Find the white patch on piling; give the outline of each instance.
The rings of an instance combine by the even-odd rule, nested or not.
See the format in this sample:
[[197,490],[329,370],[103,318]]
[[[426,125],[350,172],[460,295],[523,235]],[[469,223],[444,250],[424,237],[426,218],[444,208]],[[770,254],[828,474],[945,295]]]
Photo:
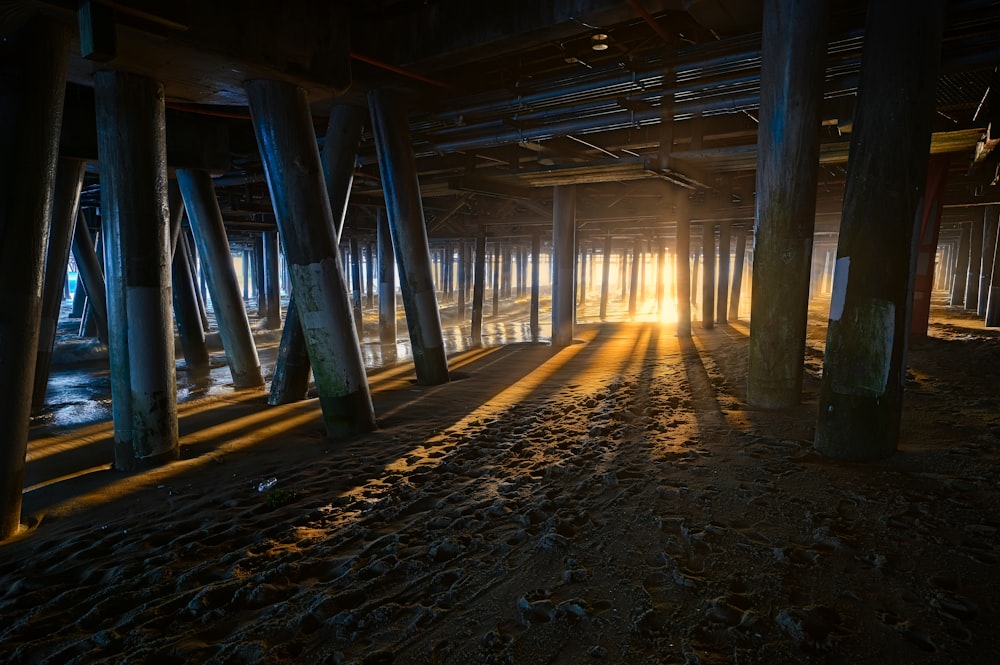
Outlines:
[[850,264],[850,257],[842,257],[836,260],[829,318],[832,321],[839,321],[843,314],[845,302]]

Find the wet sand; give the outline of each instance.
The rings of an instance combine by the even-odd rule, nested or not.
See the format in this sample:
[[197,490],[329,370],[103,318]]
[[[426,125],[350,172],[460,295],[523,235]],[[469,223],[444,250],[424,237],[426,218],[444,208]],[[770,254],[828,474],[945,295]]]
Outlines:
[[811,326],[804,400],[800,408],[765,412],[745,406],[747,325],[738,322],[679,341],[671,327],[648,322],[578,325],[576,343],[560,351],[540,342],[457,352],[450,360],[453,381],[438,387],[418,386],[406,366],[372,371],[371,382],[380,429],[341,443],[323,439],[316,400],[267,409],[262,394],[231,393],[192,400],[181,406],[182,461],[143,474],[120,474],[100,465],[76,478],[59,478],[107,444],[107,423],[35,439],[31,444],[24,535],[0,547],[0,652],[11,663],[936,663],[991,663],[1000,651],[997,623],[1000,433],[998,332],[939,308],[930,339],[913,343],[900,453],[885,461],[855,465],[826,460],[810,448],[822,360],[823,329]]

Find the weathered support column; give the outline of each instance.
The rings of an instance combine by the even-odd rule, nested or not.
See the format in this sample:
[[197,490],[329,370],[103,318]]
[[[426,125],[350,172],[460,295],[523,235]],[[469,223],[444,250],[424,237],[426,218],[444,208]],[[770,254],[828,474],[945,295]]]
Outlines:
[[324,180],[333,217],[335,236],[335,241],[339,243],[342,234],[354,173],[366,111],[364,107],[342,104],[337,104],[331,109],[321,158]]
[[537,339],[540,334],[540,318],[539,314],[540,296],[540,265],[541,236],[536,231],[531,238],[531,289],[529,313],[529,325],[531,333],[533,339]]
[[[192,276],[192,281],[195,283],[198,302],[198,306],[203,330],[207,333],[210,329],[210,322],[208,318],[207,307],[208,296],[207,289],[207,283],[204,273],[200,268],[202,263],[199,257],[199,253],[197,249],[197,242],[195,241],[193,232],[190,228],[181,232],[188,236],[187,246],[189,254],[189,266]],[[231,255],[230,257],[230,263],[232,263]],[[233,270],[235,275],[235,267]]]
[[463,241],[459,241],[458,245],[457,268],[457,282],[456,299],[456,316],[460,322],[465,317],[466,301],[466,294],[465,290],[467,267],[467,244]]
[[635,316],[637,309],[637,300],[639,285],[639,274],[641,251],[641,239],[637,237],[633,242],[630,277],[629,282],[628,315]]
[[702,250],[700,246],[693,251],[691,286],[691,306],[697,307],[699,300],[699,289],[700,285],[699,281]]
[[553,235],[552,242],[554,266],[552,292],[552,345],[558,347],[567,346],[573,342],[575,320],[574,295],[575,278],[574,273],[576,259],[575,240],[576,212],[576,192],[575,185],[556,185],[553,190]]
[[501,292],[501,263],[502,249],[501,244],[498,240],[494,245],[493,262],[493,273],[492,282],[493,286],[492,295],[492,317],[497,317],[499,313],[499,303]]
[[349,240],[350,254],[351,278],[351,297],[353,316],[357,334],[359,340],[363,339],[363,315],[361,299],[362,292],[361,277],[361,257],[360,242],[356,235],[352,235]]
[[0,541],[13,536],[19,528],[32,393],[41,309],[41,295],[46,237],[51,211],[63,107],[70,36],[69,28],[36,16],[17,32],[6,32],[0,43],[0,55],[5,64],[0,73],[0,163],[0,267],[0,363],[0,481]]
[[629,281],[628,260],[629,252],[625,246],[623,246],[620,254],[619,279],[621,290],[621,302],[625,302],[628,296],[630,279]]
[[197,290],[189,265],[191,254],[186,234],[179,234],[171,269],[174,313],[186,366],[189,372],[207,373],[210,365],[210,358],[198,307]]
[[602,257],[602,276],[599,315],[600,320],[606,320],[609,291],[611,256],[613,250],[612,245],[613,238],[609,233],[605,238]]
[[639,280],[638,298],[638,302],[645,302],[646,298],[646,290],[645,292],[647,272],[646,242],[639,238],[639,250],[636,259],[639,264],[639,272],[638,276]]
[[970,244],[968,264],[966,268],[965,295],[965,302],[964,307],[966,311],[978,311],[978,300],[984,236],[984,222],[980,220],[971,222]]
[[471,328],[471,342],[474,347],[482,346],[482,325],[487,265],[486,246],[486,231],[485,226],[480,226],[476,241],[474,261],[473,292]]
[[304,400],[307,396],[311,370],[306,341],[293,292],[289,300],[268,398],[268,404],[273,406]]
[[915,274],[913,300],[910,328],[910,335],[917,337],[926,337],[930,311],[935,263],[945,188],[948,171],[949,158],[946,154],[932,157],[929,165],[925,192],[919,217],[917,218],[915,256]]
[[206,170],[178,169],[176,175],[188,213],[188,217],[202,262],[222,343],[226,353],[235,388],[255,388],[264,384],[260,363],[243,300],[241,299],[226,232],[210,175]]
[[379,270],[379,329],[380,343],[384,345],[395,345],[397,336],[396,309],[395,257],[390,234],[388,218],[384,209],[380,208],[377,214],[377,235]]
[[264,276],[265,272],[264,261],[263,239],[262,234],[256,234],[253,241],[253,249],[251,253],[252,258],[253,276],[253,293],[256,298],[257,308],[256,308],[258,320],[266,316],[266,293],[264,283]]
[[281,307],[280,294],[278,236],[276,230],[263,231],[264,277],[264,289],[266,306],[264,312],[266,320],[266,329],[275,330],[281,327]]
[[[79,273],[77,289],[80,289],[80,279],[82,279],[83,291],[86,295],[97,328],[99,340],[104,344],[108,344],[107,306],[104,275],[100,260],[96,252],[86,220],[86,216],[82,212],[77,216],[72,247],[73,254],[76,261]],[[90,284],[90,291],[86,288]]]
[[691,305],[692,283],[691,264],[690,229],[690,216],[687,198],[684,192],[675,193],[676,233],[675,252],[676,256],[675,271],[675,277],[677,297],[677,333],[679,337],[690,337],[692,332]]
[[79,277],[73,295],[73,302],[69,318],[78,319],[83,316],[87,293],[86,288]]
[[431,272],[429,249],[413,151],[404,109],[395,94],[385,90],[372,90],[368,97],[391,233],[400,275],[401,288],[417,378],[424,385],[440,384],[449,381],[448,368],[438,307]]
[[374,289],[375,291],[374,279],[375,245],[369,241],[364,244],[365,282],[366,291],[365,296],[365,306],[370,309],[374,307]]
[[51,217],[48,221],[49,227],[43,282],[40,325],[32,394],[32,413],[40,413],[44,405],[59,317],[65,286],[70,247],[77,216],[85,164],[83,160],[60,157],[57,164]]
[[588,248],[581,245],[579,255],[579,284],[578,303],[582,311],[585,310],[587,286],[588,258]]
[[997,242],[993,250],[993,258],[990,287],[985,316],[985,323],[986,327],[1000,327],[1000,234],[998,234]]
[[704,221],[702,225],[702,325],[703,329],[713,329],[715,320],[715,293],[716,271],[715,226],[713,222]]
[[656,276],[655,285],[656,312],[658,317],[662,315],[664,309],[665,291],[665,287],[664,280],[666,264],[666,248],[663,238],[657,238]]
[[842,459],[873,459],[888,456],[897,449],[906,367],[906,353],[912,298],[914,221],[926,182],[931,126],[941,42],[944,2],[912,3],[902,0],[869,3],[865,29],[866,38],[849,156],[851,167],[847,177],[817,423],[815,447],[825,455]]
[[344,182],[333,182],[329,188],[325,182],[305,90],[289,83],[255,79],[245,84],[254,130],[263,161],[283,247],[292,277],[293,290],[328,436],[338,438],[372,430],[376,423],[359,342],[353,320],[338,250],[335,218],[343,216],[344,210],[331,211],[329,192],[344,190]]
[[721,324],[726,323],[729,309],[729,299],[731,252],[731,243],[730,222],[723,221],[719,223],[718,277],[717,284],[717,304],[716,321]]
[[250,270],[251,262],[249,252],[243,249],[241,252],[242,282],[242,297],[245,301],[249,299],[251,295],[251,274]]
[[978,302],[978,316],[985,316],[988,304],[989,292],[993,273],[994,251],[997,243],[998,227],[1000,206],[991,205],[984,208],[984,238],[982,254],[982,261]]
[[161,84],[143,75],[101,70],[95,77],[99,161],[101,169],[101,201],[105,232],[107,277],[114,275],[114,289],[109,288],[111,328],[110,342],[113,402],[128,401],[128,411],[113,406],[115,422],[115,466],[120,469],[132,469],[175,459],[179,455],[173,325],[170,279],[170,232],[168,215],[164,92]]
[[967,268],[969,263],[971,232],[971,224],[963,222],[960,226],[960,233],[953,273],[950,306],[957,307],[964,307],[965,301]]
[[762,41],[761,96],[753,266],[748,377],[748,402],[754,407],[781,408],[799,404],[802,384],[816,195],[828,8],[828,0],[769,0],[765,3]]
[[739,320],[739,315],[740,303],[742,295],[742,288],[745,258],[746,253],[747,229],[745,226],[738,226],[735,230],[735,249],[732,276],[732,284],[730,296],[729,311],[728,320]]

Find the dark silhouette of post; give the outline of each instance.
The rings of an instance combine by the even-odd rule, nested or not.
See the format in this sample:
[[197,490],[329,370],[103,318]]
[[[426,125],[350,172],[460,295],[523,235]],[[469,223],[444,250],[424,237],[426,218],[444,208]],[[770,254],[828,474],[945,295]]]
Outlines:
[[431,265],[427,235],[413,150],[405,110],[397,94],[386,90],[372,90],[368,95],[371,117],[391,234],[395,252],[417,381],[428,386],[449,381],[448,367]]
[[575,243],[576,209],[576,190],[574,185],[556,185],[553,194],[553,237],[552,242],[554,263],[552,293],[552,345],[559,347],[571,344],[574,336],[575,302],[574,293],[575,279],[574,275],[576,258]]
[[376,423],[359,342],[353,320],[341,262],[329,192],[344,190],[343,182],[326,185],[305,90],[292,84],[269,80],[252,80],[245,84],[255,134],[263,161],[282,244],[292,278],[292,287],[317,389],[327,435],[332,438],[341,438],[375,429]]
[[71,29],[36,15],[17,31],[7,31],[0,45],[5,71],[4,101],[0,106],[0,143],[6,152],[0,159],[0,269],[0,297],[5,304],[0,310],[0,439],[0,541],[14,535],[19,528],[34,373],[39,329],[46,229],[50,218],[61,127]]
[[179,456],[173,321],[170,279],[170,222],[168,217],[164,88],[159,82],[142,75],[113,71],[99,71],[95,76],[95,100],[97,112],[98,152],[101,169],[101,206],[104,234],[108,301],[116,468],[126,470],[158,464]]
[[828,10],[828,0],[767,0],[764,7],[760,121],[758,135],[756,215],[753,262],[747,402],[756,407],[781,408],[797,404],[801,397],[815,212]]
[[819,403],[815,446],[822,454],[841,459],[862,460],[886,457],[897,449],[902,406],[912,297],[914,221],[926,181],[931,128],[941,42],[944,2],[909,3],[904,0],[888,0],[868,5],[858,98],[849,156],[851,166],[847,177]]

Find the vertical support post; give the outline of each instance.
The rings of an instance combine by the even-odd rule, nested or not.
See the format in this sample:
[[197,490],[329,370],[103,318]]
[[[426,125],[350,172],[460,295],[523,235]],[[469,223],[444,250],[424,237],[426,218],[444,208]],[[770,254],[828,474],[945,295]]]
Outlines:
[[802,385],[817,182],[821,111],[827,38],[828,0],[769,0],[765,2],[762,43],[761,98],[753,263],[748,378],[748,402],[758,408],[783,408],[799,403]]
[[349,241],[350,252],[350,256],[352,295],[352,306],[354,322],[359,340],[363,339],[363,316],[361,300],[362,289],[361,280],[361,258],[360,241],[353,233]]
[[365,108],[346,104],[337,104],[332,108],[329,116],[323,151],[321,156],[324,181],[333,217],[335,240],[338,244],[341,237],[354,175],[354,171],[366,112]]
[[19,529],[33,381],[41,308],[41,293],[46,236],[51,210],[63,108],[70,37],[69,28],[36,16],[23,28],[0,41],[0,54],[5,64],[0,80],[0,155],[0,182],[4,183],[0,198],[0,299],[4,304],[0,309],[0,422],[0,541],[15,535]]
[[532,234],[531,241],[531,287],[529,319],[531,335],[534,340],[540,335],[540,319],[539,315],[540,293],[540,260],[541,238],[538,232]]
[[174,311],[183,354],[188,371],[198,374],[207,374],[210,364],[210,357],[200,316],[196,286],[189,265],[191,257],[187,234],[178,234],[178,241],[175,249],[171,266],[173,301]]
[[265,274],[264,245],[263,234],[255,234],[253,242],[253,249],[251,253],[253,264],[253,291],[256,297],[257,309],[257,317],[260,319],[266,317],[267,309],[266,299]]
[[666,258],[666,249],[664,239],[659,237],[656,239],[657,247],[655,291],[656,307],[656,313],[658,317],[662,316],[664,308],[665,292],[665,284],[664,282]]
[[264,289],[266,301],[265,315],[266,319],[266,329],[275,330],[281,327],[281,310],[280,293],[278,235],[276,230],[263,231],[264,273]]
[[432,385],[448,382],[449,378],[440,317],[431,273],[430,256],[414,156],[405,111],[395,94],[385,90],[372,90],[368,96],[391,233],[399,269],[403,299],[417,379],[421,384]]
[[[328,437],[339,438],[373,430],[376,423],[359,342],[353,320],[337,243],[335,216],[343,217],[344,210],[331,211],[330,192],[344,190],[344,182],[326,183],[305,90],[290,83],[266,80],[252,80],[245,84],[253,124],[292,281],[292,285]],[[341,173],[342,180],[351,177]]]
[[581,246],[580,249],[579,289],[578,300],[581,311],[585,310],[586,302],[588,265],[588,246]]
[[735,230],[735,250],[732,277],[731,297],[729,305],[729,320],[739,320],[740,303],[742,295],[742,288],[747,238],[747,228],[744,226],[738,226]]
[[379,208],[377,215],[377,235],[379,270],[379,327],[380,343],[384,345],[395,345],[397,336],[396,305],[395,260],[387,214],[383,208]]
[[467,268],[467,245],[465,241],[459,241],[458,245],[457,268],[458,277],[457,281],[456,302],[456,316],[459,321],[463,320],[465,316],[466,302],[466,293],[465,289]]
[[567,346],[573,342],[575,317],[574,305],[575,301],[573,291],[575,284],[574,272],[576,260],[575,241],[576,213],[576,192],[575,185],[556,185],[553,192],[553,237],[552,242],[554,266],[552,292],[552,345],[558,347]]
[[145,76],[115,71],[101,71],[95,75],[95,97],[97,112],[98,148],[102,177],[101,197],[103,217],[107,276],[115,288],[109,288],[110,342],[113,402],[127,401],[127,408],[113,407],[115,434],[115,466],[120,469],[134,469],[176,458],[179,454],[170,263],[170,225],[168,216],[164,92],[161,84]]
[[641,252],[641,239],[637,236],[633,242],[631,265],[631,270],[629,284],[628,313],[631,316],[635,316],[637,309],[637,300],[639,285],[639,272]]
[[374,279],[375,245],[369,241],[364,244],[365,279],[366,293],[366,302],[365,306],[370,310],[374,305],[374,289],[375,291]]
[[625,302],[628,296],[629,279],[628,264],[628,249],[623,245],[620,255],[619,278],[621,289],[621,302]]
[[264,384],[260,363],[243,300],[241,299],[226,232],[211,178],[206,170],[177,169],[176,175],[188,213],[188,217],[198,248],[223,346],[226,353],[235,388],[256,388]]
[[268,404],[274,406],[303,400],[307,396],[311,370],[311,364],[309,359],[306,340],[293,293],[289,299],[285,320],[276,360],[274,373],[269,393]]
[[927,173],[933,107],[941,45],[944,1],[913,4],[904,0],[890,0],[868,4],[858,102],[850,149],[851,168],[847,177],[816,430],[815,447],[825,455],[841,459],[873,459],[888,456],[896,450],[901,417],[914,272],[913,250],[914,230]]
[[953,273],[950,306],[957,307],[964,307],[965,301],[967,267],[969,263],[971,232],[971,224],[963,222],[960,226],[960,233]]
[[[107,306],[104,275],[86,220],[86,215],[81,211],[77,217],[72,248],[84,289],[80,291],[86,294],[98,332],[98,337],[102,343],[108,344],[108,331]],[[78,278],[77,289],[80,290],[80,282]]]
[[705,221],[702,225],[702,328],[709,329],[714,328],[715,304],[716,261],[715,240],[715,226],[713,222]]
[[730,223],[722,220],[719,224],[718,274],[716,321],[721,324],[726,323],[729,309],[728,304],[730,282],[731,242]]
[[32,395],[32,413],[41,413],[44,404],[63,293],[66,287],[66,275],[72,237],[79,210],[80,193],[83,181],[85,161],[61,156],[57,162],[52,210],[43,278],[42,305]]
[[913,300],[910,328],[910,334],[915,337],[926,337],[930,311],[935,263],[941,219],[944,190],[948,172],[949,156],[945,154],[932,157],[929,163],[925,193],[920,214],[917,220],[915,256],[915,276]]
[[241,253],[242,281],[242,299],[245,301],[249,299],[250,295],[250,264],[249,253],[244,249]]
[[691,264],[690,227],[690,216],[687,198],[684,192],[675,193],[676,231],[675,252],[676,256],[675,267],[675,277],[677,296],[677,336],[682,337],[690,337],[692,332],[691,303],[692,283]]
[[[998,234],[997,242],[992,250],[993,254],[992,270],[986,311],[985,316],[985,323],[986,327],[1000,327],[1000,234]],[[994,205],[992,215],[997,216],[997,209]]]
[[475,347],[482,346],[482,326],[486,276],[487,265],[486,246],[486,226],[480,226],[476,241],[474,261],[473,292],[471,330],[471,344]]
[[501,263],[502,249],[500,241],[494,242],[493,265],[493,272],[492,283],[493,287],[492,296],[492,315],[495,319],[499,313],[499,303],[501,292]]
[[610,233],[605,237],[602,256],[602,276],[599,315],[600,320],[606,320],[608,299],[609,295],[611,257],[613,249],[612,245],[613,239]]
[[994,256],[994,250],[997,243],[998,231],[998,212],[999,206],[985,206],[984,213],[984,237],[982,254],[980,284],[978,302],[978,316],[985,316],[988,304],[989,292],[992,279]]
[[966,311],[977,311],[984,237],[984,222],[980,220],[971,222],[971,231],[968,263],[966,267],[965,294],[965,302],[964,307]]

